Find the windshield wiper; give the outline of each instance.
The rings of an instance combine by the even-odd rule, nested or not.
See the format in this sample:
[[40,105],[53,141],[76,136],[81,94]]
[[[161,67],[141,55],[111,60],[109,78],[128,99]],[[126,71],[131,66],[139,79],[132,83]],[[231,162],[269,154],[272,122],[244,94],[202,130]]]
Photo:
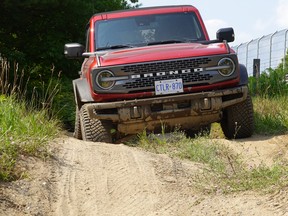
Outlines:
[[181,43],[194,43],[198,41],[197,39],[183,38],[185,39],[179,40],[175,39],[167,40],[159,41],[151,42],[147,44],[148,46],[151,45],[157,45],[166,44]]
[[184,43],[188,41],[178,40],[173,40],[175,39],[171,40],[158,41],[147,43],[148,46],[153,45],[167,44],[178,43]]
[[97,51],[106,50],[113,49],[128,48],[132,48],[135,46],[129,45],[112,45],[114,46],[100,47],[95,50]]

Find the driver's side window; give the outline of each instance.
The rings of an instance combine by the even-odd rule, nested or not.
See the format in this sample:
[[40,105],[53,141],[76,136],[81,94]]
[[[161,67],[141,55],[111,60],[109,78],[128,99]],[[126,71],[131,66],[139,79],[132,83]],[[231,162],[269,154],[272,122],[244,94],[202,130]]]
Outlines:
[[90,31],[90,29],[88,26],[86,33],[86,45],[85,50],[86,52],[90,52],[90,39],[89,35]]

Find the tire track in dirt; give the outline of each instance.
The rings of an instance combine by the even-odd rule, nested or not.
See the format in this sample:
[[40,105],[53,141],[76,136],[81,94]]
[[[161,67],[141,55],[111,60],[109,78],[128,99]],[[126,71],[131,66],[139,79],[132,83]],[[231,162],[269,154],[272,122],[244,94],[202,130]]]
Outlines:
[[[187,180],[186,176],[189,169],[184,171],[181,162],[177,162],[166,156],[159,156],[127,147],[123,145],[112,145],[84,142],[69,138],[64,144],[59,157],[62,158],[62,165],[58,166],[62,173],[57,177],[61,180],[58,185],[59,191],[58,195],[59,199],[55,204],[56,208],[55,215],[154,215],[158,213],[161,215],[178,215],[180,209],[185,209],[183,204],[188,196],[192,197],[190,188],[185,186]],[[186,180],[182,182],[182,177]]]
[[[252,192],[241,193],[225,195],[220,193],[212,195],[200,193],[195,189],[195,179],[203,169],[203,165],[186,161],[171,158],[166,155],[157,155],[122,145],[115,145],[100,143],[85,142],[67,137],[61,145],[57,157],[59,162],[53,177],[57,182],[52,209],[54,209],[51,215],[79,215],[120,216],[125,215],[150,216],[159,215],[163,216],[208,215],[259,215],[263,216],[278,215],[288,215],[286,205],[288,201],[287,191],[283,191],[270,195],[263,195]],[[249,141],[241,143],[251,149],[251,145]],[[263,153],[266,158],[266,148]],[[274,153],[274,144],[272,149]]]
[[[128,216],[132,215],[147,216],[161,215],[166,216],[238,215],[273,216],[288,215],[288,188],[284,188],[272,194],[264,194],[251,191],[228,194],[223,194],[220,190],[214,194],[206,194],[195,189],[196,183],[200,183],[198,177],[204,170],[204,165],[178,159],[173,159],[166,155],[157,155],[122,145],[115,145],[100,143],[85,142],[69,137],[63,137],[55,141],[50,147],[58,149],[48,163],[37,159],[25,158],[31,177],[17,181],[0,185],[0,215],[17,216],[21,215],[74,216],[87,216],[91,215],[104,216]],[[249,139],[233,141],[219,140],[237,152],[243,153],[245,161],[255,164],[266,162],[268,166],[276,158],[288,159],[288,135],[274,137],[256,136]]]
[[[132,215],[132,213],[139,216],[139,212],[142,212],[143,206],[150,206],[149,199],[152,190],[147,190],[149,189],[145,187],[149,184],[143,177],[139,171],[139,167],[137,164],[137,158],[134,157],[133,153],[128,150],[125,146],[116,146],[115,151],[110,151],[110,155],[107,157],[103,157],[102,160],[106,165],[104,170],[107,171],[107,185],[108,193],[102,195],[106,197],[106,203],[102,207],[101,212],[107,211],[107,215],[115,215],[115,213],[125,215]],[[110,207],[112,206],[117,206],[116,212]],[[106,148],[105,151],[100,153],[100,154],[105,156]],[[109,146],[110,149],[115,147]],[[145,173],[149,175],[149,171]],[[122,150],[124,147],[125,151]]]
[[274,215],[288,215],[288,188],[280,190],[269,196],[267,200],[266,200],[269,207],[274,213]]

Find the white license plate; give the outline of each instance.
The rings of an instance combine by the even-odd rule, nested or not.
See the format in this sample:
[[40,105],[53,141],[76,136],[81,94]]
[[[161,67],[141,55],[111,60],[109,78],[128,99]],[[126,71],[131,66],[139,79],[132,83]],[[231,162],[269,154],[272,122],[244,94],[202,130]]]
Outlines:
[[156,95],[173,94],[183,92],[183,83],[182,79],[170,79],[172,80],[167,80],[155,81],[155,91]]

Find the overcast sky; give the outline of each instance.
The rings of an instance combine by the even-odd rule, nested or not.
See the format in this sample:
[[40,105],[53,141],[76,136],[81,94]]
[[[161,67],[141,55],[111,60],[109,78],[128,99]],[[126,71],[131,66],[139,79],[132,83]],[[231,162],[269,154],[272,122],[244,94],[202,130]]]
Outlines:
[[233,45],[238,45],[271,33],[288,28],[288,0],[243,0],[239,1],[233,0],[139,0],[143,7],[153,6],[168,5],[185,4],[192,5],[198,8],[206,25],[210,38],[215,39],[216,32],[219,28],[226,27],[233,27],[235,32],[236,39]]

